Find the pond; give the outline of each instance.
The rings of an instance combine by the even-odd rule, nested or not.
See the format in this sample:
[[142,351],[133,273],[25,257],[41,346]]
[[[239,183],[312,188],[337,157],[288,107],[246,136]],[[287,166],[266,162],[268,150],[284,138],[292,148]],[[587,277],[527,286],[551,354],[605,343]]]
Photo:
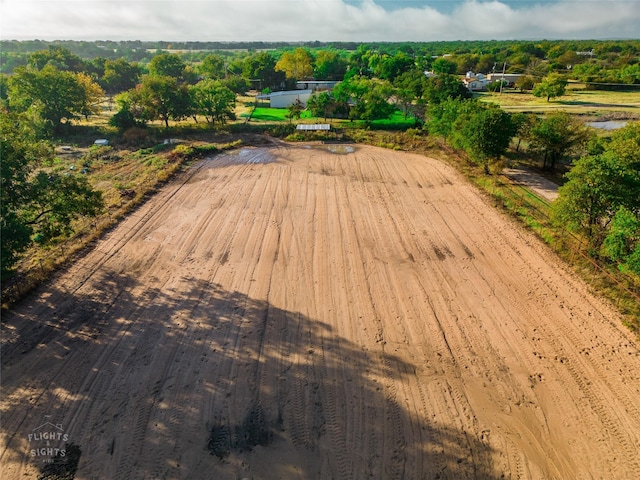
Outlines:
[[303,148],[311,148],[324,150],[335,154],[344,155],[352,153],[356,150],[355,146],[351,145],[337,144],[327,144],[323,145],[308,145]]
[[613,130],[617,129],[622,128],[627,125],[628,121],[619,121],[612,120],[608,121],[602,121],[588,122],[585,124],[594,128],[606,130]]

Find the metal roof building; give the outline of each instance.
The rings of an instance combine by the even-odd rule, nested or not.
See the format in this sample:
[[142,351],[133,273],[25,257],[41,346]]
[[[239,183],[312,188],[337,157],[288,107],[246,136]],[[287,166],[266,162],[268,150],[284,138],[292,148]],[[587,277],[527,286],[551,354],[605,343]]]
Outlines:
[[287,91],[273,92],[269,94],[261,95],[256,96],[258,100],[262,100],[269,99],[271,108],[286,108],[293,104],[298,100],[306,107],[306,103],[312,94],[312,89],[306,90],[299,90]]

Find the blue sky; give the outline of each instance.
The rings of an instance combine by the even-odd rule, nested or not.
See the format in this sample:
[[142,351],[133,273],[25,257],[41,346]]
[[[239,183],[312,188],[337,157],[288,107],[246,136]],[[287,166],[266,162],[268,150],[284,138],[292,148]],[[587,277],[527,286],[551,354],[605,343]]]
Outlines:
[[85,40],[248,41],[422,41],[445,40],[566,39],[640,38],[640,0],[328,0],[4,0],[0,0],[0,39]]

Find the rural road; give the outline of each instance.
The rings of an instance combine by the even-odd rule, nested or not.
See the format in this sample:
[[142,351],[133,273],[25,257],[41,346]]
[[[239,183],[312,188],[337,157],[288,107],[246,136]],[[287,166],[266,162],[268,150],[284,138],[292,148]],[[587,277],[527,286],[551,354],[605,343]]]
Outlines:
[[35,478],[55,447],[79,457],[76,479],[500,479],[640,479],[640,344],[622,325],[617,311],[595,296],[536,239],[487,204],[481,195],[448,165],[422,156],[363,146],[341,147],[287,145],[273,148],[248,148],[201,161],[180,179],[169,184],[115,228],[83,258],[2,317],[2,440],[0,454],[3,480]]
[[542,176],[525,168],[505,168],[502,173],[514,181],[533,191],[535,194],[549,202],[554,201],[558,196],[558,185]]

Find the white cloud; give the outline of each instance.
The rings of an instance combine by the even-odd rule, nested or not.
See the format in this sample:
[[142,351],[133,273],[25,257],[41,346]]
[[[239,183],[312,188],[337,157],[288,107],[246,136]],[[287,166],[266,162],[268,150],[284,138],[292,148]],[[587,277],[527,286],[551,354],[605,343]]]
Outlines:
[[418,1],[401,3],[411,6],[387,10],[372,0],[346,3],[342,0],[188,0],[177,1],[143,0],[121,1],[89,0],[1,0],[0,38],[5,39],[157,40],[230,41],[289,41],[310,40],[333,41],[416,41],[472,39],[564,38],[637,38],[640,31],[640,5],[637,0],[592,0],[522,1],[517,0],[489,1],[460,1],[447,14],[437,10],[439,3]]

